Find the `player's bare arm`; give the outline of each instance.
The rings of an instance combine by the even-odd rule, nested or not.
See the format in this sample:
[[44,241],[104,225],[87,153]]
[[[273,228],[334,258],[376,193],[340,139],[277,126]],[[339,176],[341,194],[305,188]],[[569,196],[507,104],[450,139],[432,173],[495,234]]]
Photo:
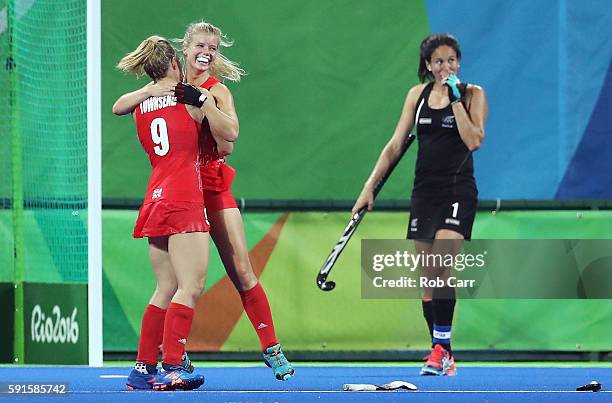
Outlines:
[[352,210],[353,214],[363,207],[367,205],[369,210],[373,209],[374,200],[373,191],[373,187],[387,170],[392,163],[398,159],[401,153],[403,144],[407,137],[413,129],[414,122],[414,118],[416,111],[416,102],[425,85],[421,84],[412,88],[407,94],[398,123],[391,138],[382,151],[376,163],[372,172],[364,185],[363,189]]
[[112,108],[112,112],[117,115],[124,115],[132,113],[139,104],[149,98],[155,96],[159,96],[174,95],[174,86],[167,83],[157,83],[151,82],[143,87],[135,91],[124,94],[117,99]]
[[203,108],[210,125],[211,131],[216,140],[220,139],[231,142],[235,141],[238,137],[239,131],[239,123],[232,95],[228,88],[223,83],[219,83],[213,86],[209,92],[213,97],[215,102],[205,102]]
[[485,132],[484,127],[488,111],[488,105],[484,90],[479,86],[473,85],[469,85],[467,89],[468,95],[466,100],[467,110],[463,103],[458,102],[453,105],[453,111],[457,124],[458,131],[463,142],[470,151],[478,150],[484,138]]

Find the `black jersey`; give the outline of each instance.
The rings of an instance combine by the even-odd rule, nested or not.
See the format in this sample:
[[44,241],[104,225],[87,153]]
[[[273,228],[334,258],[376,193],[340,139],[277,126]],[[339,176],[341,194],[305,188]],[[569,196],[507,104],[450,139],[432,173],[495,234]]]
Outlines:
[[459,135],[451,105],[441,109],[430,108],[428,103],[430,94],[433,88],[433,82],[426,86],[417,102],[416,123],[417,136],[419,147],[415,171],[413,194],[430,195],[454,195],[470,197],[477,197],[477,189],[473,171],[473,160],[472,153],[463,142]]

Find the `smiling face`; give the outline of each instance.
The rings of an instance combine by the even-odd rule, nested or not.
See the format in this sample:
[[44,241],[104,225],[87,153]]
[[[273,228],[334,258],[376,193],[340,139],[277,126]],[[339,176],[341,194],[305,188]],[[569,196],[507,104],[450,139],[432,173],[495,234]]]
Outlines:
[[432,54],[431,59],[426,63],[428,69],[433,75],[436,81],[440,82],[452,74],[457,74],[460,66],[459,63],[460,61],[455,50],[451,47],[446,45],[442,45],[437,47]]
[[197,33],[192,36],[190,42],[185,46],[183,50],[185,57],[187,68],[202,72],[209,70],[217,55],[219,44],[219,37],[211,33]]

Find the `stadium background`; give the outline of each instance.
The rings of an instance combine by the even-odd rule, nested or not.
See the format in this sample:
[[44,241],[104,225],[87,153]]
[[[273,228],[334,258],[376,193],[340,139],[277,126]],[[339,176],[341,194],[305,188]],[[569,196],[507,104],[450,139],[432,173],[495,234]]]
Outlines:
[[[345,356],[394,357],[390,352],[426,350],[429,344],[419,300],[365,300],[360,297],[359,238],[404,238],[408,219],[407,206],[416,152],[410,150],[378,198],[387,211],[369,213],[331,275],[339,285],[331,294],[316,289],[314,276],[346,224],[349,209],[395,125],[407,90],[417,82],[418,44],[430,32],[452,32],[461,41],[463,56],[460,78],[484,86],[490,106],[486,141],[474,157],[482,204],[474,228],[474,238],[509,239],[612,239],[611,212],[590,207],[609,207],[612,194],[612,145],[607,124],[612,106],[611,62],[612,50],[612,15],[608,1],[539,0],[510,2],[474,0],[458,3],[450,1],[279,1],[131,1],[106,0],[102,2],[102,55],[104,351],[130,354],[136,350],[142,312],[154,287],[145,241],[130,238],[138,207],[145,190],[150,168],[136,138],[132,119],[111,115],[111,105],[119,95],[145,84],[113,69],[117,61],[150,34],[181,38],[187,23],[204,19],[221,27],[236,43],[224,53],[250,73],[239,84],[227,83],[233,93],[241,123],[240,140],[229,162],[239,171],[232,190],[242,205],[250,254],[270,299],[278,335],[285,350],[317,358]],[[606,300],[471,300],[458,302],[454,340],[455,350],[474,351],[604,352],[612,350],[611,341],[600,336],[611,332],[612,301]],[[216,254],[213,249],[205,293],[200,302],[188,348],[193,351],[240,353],[258,351],[258,341]],[[25,247],[37,259],[25,263],[31,281],[83,281],[72,277],[81,261],[66,262],[61,244],[44,243],[53,237],[53,219],[27,211],[23,219],[41,241]],[[11,248],[1,248],[0,281],[10,281]],[[10,234],[10,209],[0,214],[1,233]],[[0,169],[9,171],[10,148],[0,151]],[[36,262],[52,262],[52,268],[40,277]],[[69,225],[82,227],[80,217]],[[500,201],[501,211],[490,213]],[[1,188],[3,196],[13,190]]]
[[[427,349],[428,340],[418,301],[360,299],[358,238],[403,238],[406,229],[407,212],[370,213],[333,272],[339,288],[323,295],[314,285],[314,276],[348,219],[346,212],[251,212],[248,203],[261,206],[268,200],[280,204],[354,200],[395,125],[407,90],[415,84],[419,42],[431,31],[451,32],[461,40],[463,55],[461,78],[484,86],[490,103],[486,142],[474,156],[481,200],[604,199],[612,197],[609,131],[605,114],[612,106],[612,89],[609,76],[612,42],[609,5],[605,1],[589,2],[589,8],[576,1],[463,2],[386,0],[382,1],[267,1],[261,2],[217,1],[173,3],[171,14],[165,2],[134,2],[129,8],[112,1],[103,3],[103,193],[107,201],[120,206],[122,198],[141,198],[150,168],[136,140],[132,120],[112,116],[109,109],[118,95],[144,84],[112,69],[117,60],[150,34],[181,38],[186,24],[203,18],[218,25],[236,42],[225,54],[240,63],[249,73],[240,84],[230,84],[241,121],[241,136],[230,162],[238,170],[233,193],[246,202],[244,214],[249,245],[270,298],[280,339],[288,351],[359,351]],[[612,345],[596,335],[609,332],[612,306],[608,301],[487,301],[460,301],[454,336],[456,349],[541,350],[586,351],[611,349]],[[135,350],[142,309],[153,286],[144,242],[128,239],[136,212],[109,210],[104,211],[105,351]],[[257,351],[257,339],[214,252],[205,294],[202,300],[190,347],[208,351]],[[575,211],[505,211],[494,216],[483,210],[476,219],[475,238],[611,238],[610,212],[592,210],[578,219]],[[408,200],[412,181],[415,153],[410,151],[379,197],[388,200]]]

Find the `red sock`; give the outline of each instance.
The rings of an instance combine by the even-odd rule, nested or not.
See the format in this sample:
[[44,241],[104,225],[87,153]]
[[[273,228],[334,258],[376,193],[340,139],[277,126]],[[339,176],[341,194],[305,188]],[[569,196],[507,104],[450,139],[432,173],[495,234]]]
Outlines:
[[159,352],[159,348],[162,343],[164,328],[164,322],[166,311],[154,305],[148,304],[143,315],[138,348],[137,361],[150,365],[157,365],[157,361]]
[[166,318],[164,325],[162,352],[162,362],[171,365],[180,365],[182,360],[182,356],[185,350],[185,344],[191,328],[194,315],[194,310],[187,306],[172,302],[167,309]]
[[243,306],[260,340],[262,350],[263,350],[278,343],[275,333],[270,307],[265,293],[259,281],[254,287],[249,290],[240,292],[240,296],[242,301]]

